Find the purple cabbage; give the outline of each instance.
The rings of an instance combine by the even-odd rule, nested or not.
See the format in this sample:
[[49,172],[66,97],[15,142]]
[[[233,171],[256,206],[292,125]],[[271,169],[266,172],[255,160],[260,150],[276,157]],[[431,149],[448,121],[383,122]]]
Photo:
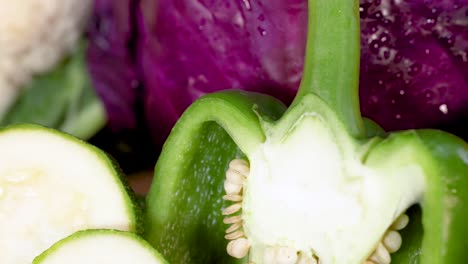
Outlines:
[[[282,0],[242,1],[165,1],[160,1],[155,23],[155,13],[143,14],[141,27],[140,58],[145,89],[145,108],[149,123],[155,135],[164,138],[183,111],[198,97],[222,89],[237,88],[270,94],[286,102],[291,101],[300,82],[304,52],[307,9],[307,3],[302,0],[286,1]],[[143,0],[142,5],[154,2]]]
[[[90,34],[91,43],[88,54],[93,76],[99,92],[107,106],[111,125],[117,129],[134,127],[136,101],[143,100],[146,122],[151,130],[155,143],[161,144],[180,115],[193,101],[204,94],[223,89],[237,88],[270,94],[288,103],[292,101],[301,78],[306,34],[307,0],[241,0],[237,1],[221,0],[216,1],[200,0],[161,0],[121,1],[97,0],[95,10],[96,20]],[[447,0],[437,1],[416,0],[410,1],[398,0],[361,0],[362,45],[360,90],[361,108],[364,116],[369,117],[388,130],[431,127],[443,128],[466,138],[468,114],[468,1]],[[142,82],[138,90],[134,84]]]
[[102,0],[95,0],[93,14],[88,31],[89,39],[87,53],[87,59],[89,71],[92,77],[93,84],[96,90],[106,107],[108,119],[110,125],[115,132],[124,129],[134,129],[137,125],[137,119],[135,110],[138,99],[138,94],[139,79],[137,76],[137,67],[134,55],[135,51],[134,47],[137,40],[135,21],[135,12],[138,2],[125,0],[120,1]]
[[443,0],[433,1],[397,1],[383,0],[381,1],[361,1],[361,68],[360,89],[361,107],[363,114],[380,124],[387,130],[395,130],[416,128],[455,126],[466,131],[452,131],[467,137],[468,104],[468,1]]

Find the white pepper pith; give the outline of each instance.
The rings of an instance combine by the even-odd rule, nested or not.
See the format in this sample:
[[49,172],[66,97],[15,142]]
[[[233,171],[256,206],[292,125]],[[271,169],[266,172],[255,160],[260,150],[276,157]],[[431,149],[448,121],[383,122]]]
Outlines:
[[[234,258],[245,258],[249,253],[251,244],[243,229],[242,205],[243,199],[243,191],[246,178],[249,177],[250,171],[249,165],[247,161],[240,159],[235,159],[230,162],[229,167],[226,173],[226,179],[224,185],[226,194],[223,199],[234,203],[222,210],[222,214],[226,216],[223,223],[231,225],[227,228],[225,238],[230,241],[227,247],[227,253]],[[381,240],[377,245],[375,250],[363,264],[387,264],[391,263],[391,258],[390,254],[395,253],[401,247],[402,239],[398,231],[407,226],[409,219],[406,214],[401,214],[393,223],[383,235]],[[319,258],[313,254],[308,254],[290,247],[284,246],[272,245],[265,248],[263,254],[263,263],[294,264],[311,264],[320,263]]]

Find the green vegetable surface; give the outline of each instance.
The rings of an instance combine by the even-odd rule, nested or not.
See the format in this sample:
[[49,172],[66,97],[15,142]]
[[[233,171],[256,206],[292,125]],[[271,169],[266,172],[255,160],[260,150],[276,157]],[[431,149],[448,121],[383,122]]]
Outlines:
[[39,76],[35,77],[25,89],[14,104],[0,121],[0,126],[3,126],[20,123],[34,123],[57,129],[74,135],[83,139],[88,139],[105,126],[106,120],[106,114],[103,105],[92,87],[87,70],[85,56],[86,45],[83,42],[79,47],[72,55],[50,72]]
[[116,163],[103,152],[91,145],[68,134],[52,129],[30,124],[8,126],[0,129],[0,234],[0,262],[7,264],[21,264],[31,263],[34,258],[53,244],[77,231],[87,229],[114,229],[133,232],[141,232],[141,212],[134,199],[133,194],[123,180],[122,173]]
[[122,231],[106,229],[89,229],[87,230],[79,231],[59,241],[33,260],[33,264],[64,264],[62,263],[77,264],[83,263],[92,264],[102,264],[106,263],[121,264],[137,263],[144,264],[166,264],[167,262],[163,259],[159,253],[140,237],[133,233]]
[[[149,241],[172,263],[324,263],[462,263],[468,259],[468,225],[463,223],[468,214],[468,144],[457,137],[437,130],[411,130],[385,134],[371,121],[365,120],[360,116],[358,95],[359,59],[359,1],[337,0],[311,0],[309,4],[308,40],[304,75],[299,92],[289,109],[273,98],[265,95],[238,91],[224,91],[202,97],[189,108],[177,123],[165,144],[155,169],[155,178],[147,199],[146,234]],[[410,223],[405,230],[407,216]]]

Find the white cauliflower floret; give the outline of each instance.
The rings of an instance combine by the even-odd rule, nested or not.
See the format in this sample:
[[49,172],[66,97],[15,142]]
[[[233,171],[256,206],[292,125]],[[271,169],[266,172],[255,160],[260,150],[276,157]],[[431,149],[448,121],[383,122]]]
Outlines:
[[21,90],[34,74],[43,73],[51,69],[61,58],[72,50],[83,31],[86,21],[91,9],[91,0],[0,0],[0,119]]

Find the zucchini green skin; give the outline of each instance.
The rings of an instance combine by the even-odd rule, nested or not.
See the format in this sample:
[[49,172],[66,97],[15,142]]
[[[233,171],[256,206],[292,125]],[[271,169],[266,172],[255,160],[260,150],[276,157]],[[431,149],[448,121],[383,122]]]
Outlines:
[[[2,217],[3,229],[6,235],[2,242],[5,262],[30,262],[38,254],[58,240],[78,230],[93,228],[112,228],[142,234],[142,211],[135,201],[135,197],[125,180],[124,175],[115,161],[104,152],[86,142],[71,135],[44,126],[29,124],[18,124],[0,128],[0,140],[2,162],[0,168],[3,197],[1,206],[2,212],[9,217]],[[34,194],[33,198],[27,199],[30,192]],[[12,177],[18,181],[11,182]]]
[[[154,249],[151,245],[136,234],[131,232],[117,230],[105,229],[92,229],[88,230],[79,231],[59,241],[53,245],[48,249],[34,259],[32,263],[37,264],[46,263],[48,257],[60,251],[64,247],[68,246],[69,242],[73,242],[81,239],[94,238],[92,237],[104,236],[112,238],[113,236],[117,239],[125,239],[130,242],[135,243],[139,245],[149,253],[154,256],[154,259],[163,264],[168,264],[168,262],[163,258],[161,254]],[[77,254],[82,254],[82,252],[77,251]],[[136,263],[139,261],[135,258]]]
[[[391,263],[405,264],[410,263],[434,264],[439,263],[462,263],[468,259],[467,243],[468,229],[464,222],[468,214],[468,147],[466,142],[447,133],[433,130],[414,130],[385,134],[372,122],[364,121],[359,112],[358,93],[359,59],[359,1],[339,0],[311,0],[309,4],[309,27],[304,76],[297,97],[287,110],[279,101],[265,95],[238,91],[224,91],[205,96],[196,101],[181,117],[165,144],[155,168],[154,180],[147,198],[146,237],[171,263],[245,263],[246,259],[234,260],[225,253],[227,241],[223,239],[225,226],[222,222],[221,208],[226,206],[222,199],[224,174],[230,160],[244,156],[248,157],[257,146],[265,141],[270,127],[278,124],[278,120],[299,111],[311,111],[314,107],[307,98],[313,96],[324,101],[328,110],[317,109],[317,112],[330,111],[336,116],[336,120],[326,120],[333,127],[339,127],[350,137],[362,145],[373,142],[367,150],[365,164],[380,169],[382,173],[400,167],[404,162],[417,166],[423,171],[427,187],[419,204],[422,210],[421,221],[416,220],[403,234],[403,245]],[[409,213],[417,220],[419,211],[412,209]],[[404,159],[397,156],[403,154],[407,155]]]
[[100,149],[73,135],[51,128],[35,124],[24,124],[16,124],[3,127],[0,127],[0,136],[4,133],[14,133],[17,131],[28,131],[42,133],[50,133],[85,148],[92,155],[103,163],[108,169],[120,191],[126,204],[127,215],[130,217],[131,223],[128,230],[141,234],[143,233],[143,217],[143,209],[137,201],[136,195],[130,187],[122,170],[115,159]]

